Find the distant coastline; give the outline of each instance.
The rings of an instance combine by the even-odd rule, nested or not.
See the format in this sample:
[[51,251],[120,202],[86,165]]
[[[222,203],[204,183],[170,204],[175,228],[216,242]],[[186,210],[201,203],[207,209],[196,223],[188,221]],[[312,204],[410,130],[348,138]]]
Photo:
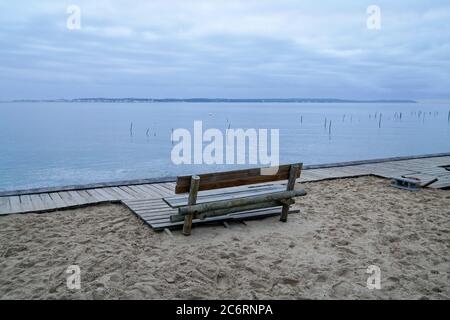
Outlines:
[[180,103],[259,103],[417,103],[417,101],[404,99],[384,100],[386,99],[378,100],[362,100],[346,99],[324,98],[278,98],[256,99],[252,98],[244,99],[218,98],[160,98],[162,99],[154,98],[78,98],[74,99],[22,99],[6,101],[0,101],[4,103],[12,103],[23,102],[34,103],[45,102],[50,103],[55,102],[78,103],[87,103],[85,102],[94,103],[171,103],[175,102]]

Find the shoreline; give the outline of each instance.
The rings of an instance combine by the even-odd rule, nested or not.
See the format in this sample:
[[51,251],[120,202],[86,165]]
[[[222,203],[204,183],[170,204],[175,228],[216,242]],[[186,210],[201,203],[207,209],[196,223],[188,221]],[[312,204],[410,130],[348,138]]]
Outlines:
[[[165,177],[149,178],[115,181],[74,185],[25,189],[23,189],[0,191],[0,197],[42,193],[49,192],[83,190],[96,188],[113,187],[128,185],[151,184],[171,182],[176,181],[176,177],[170,176]],[[348,166],[354,166],[368,164],[373,164],[386,162],[397,161],[420,159],[439,157],[446,157],[450,156],[450,152],[445,153],[425,154],[408,156],[404,156],[361,160],[341,162],[310,165],[303,165],[303,170],[315,169],[338,168]]]
[[378,99],[360,100],[348,99],[326,98],[241,98],[243,99],[235,98],[164,98],[76,98],[74,99],[18,99],[6,101],[0,101],[0,103],[56,103],[60,102],[65,103],[413,103],[411,104],[420,103],[416,100],[406,99]]

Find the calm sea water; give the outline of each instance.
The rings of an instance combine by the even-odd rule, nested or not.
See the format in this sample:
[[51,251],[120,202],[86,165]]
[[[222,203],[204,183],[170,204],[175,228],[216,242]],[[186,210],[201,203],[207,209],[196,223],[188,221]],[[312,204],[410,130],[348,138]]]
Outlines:
[[[224,131],[228,128],[280,128],[280,163],[303,162],[307,164],[317,164],[344,161],[445,152],[450,152],[450,124],[448,120],[450,105],[438,104],[246,104],[210,103],[206,104],[176,103],[147,104],[135,103],[106,104],[98,103],[0,103],[0,190],[67,185],[130,179],[171,176],[237,168],[229,166],[173,165],[170,158],[172,128],[186,128],[192,131],[194,120],[202,120],[204,129],[217,128]],[[324,126],[325,118],[331,122],[331,135]],[[133,122],[133,137],[130,136],[130,126]]]

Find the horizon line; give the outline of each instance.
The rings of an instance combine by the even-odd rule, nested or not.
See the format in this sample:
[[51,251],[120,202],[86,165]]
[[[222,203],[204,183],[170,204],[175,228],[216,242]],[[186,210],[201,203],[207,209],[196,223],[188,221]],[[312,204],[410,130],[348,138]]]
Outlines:
[[1,100],[0,101],[2,103],[33,102],[67,102],[71,103],[82,102],[148,102],[184,102],[189,103],[212,102],[228,102],[232,103],[245,102],[268,103],[273,102],[284,103],[303,103],[308,102],[317,103],[332,102],[379,103],[401,102],[406,103],[416,103],[421,100],[407,99],[358,99],[336,98],[204,98],[200,97],[184,98],[147,98],[125,97],[120,98],[114,97],[90,97],[88,98],[75,98],[67,99],[69,98],[46,99],[23,99]]

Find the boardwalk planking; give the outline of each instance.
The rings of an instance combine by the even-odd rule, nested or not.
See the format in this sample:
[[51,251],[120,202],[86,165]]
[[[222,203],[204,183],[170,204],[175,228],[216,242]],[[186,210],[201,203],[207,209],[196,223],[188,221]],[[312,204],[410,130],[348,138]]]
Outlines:
[[10,202],[8,197],[0,197],[0,214],[3,214],[7,213],[11,211]]
[[[182,227],[184,222],[170,222],[170,216],[177,213],[177,209],[170,208],[162,199],[158,199],[156,202],[142,201],[126,201],[122,202],[129,207],[135,214],[155,230],[160,231],[169,228],[169,229]],[[203,220],[194,219],[192,224],[196,224],[212,222],[234,220],[239,220],[251,218],[272,216],[280,214],[281,207],[277,207],[275,208],[271,208],[260,210],[254,210],[231,214],[223,216],[207,218]]]
[[[175,183],[170,181],[158,183],[143,180],[130,181],[126,184],[121,185],[107,184],[93,184],[92,188],[80,186],[71,190],[70,187],[52,188],[47,192],[43,189],[34,189],[27,192],[23,190],[13,194],[4,191],[0,197],[0,214],[32,212],[40,212],[107,201],[124,201],[147,217],[155,214],[149,207],[155,208],[157,214],[165,216],[165,203],[160,199],[164,197],[174,197]],[[397,176],[415,177],[425,180],[430,180],[436,176],[439,180],[428,187],[433,188],[450,188],[450,172],[442,167],[450,165],[450,157],[447,153],[443,155],[382,160],[370,161],[358,161],[326,165],[304,166],[300,180],[302,182],[314,181],[344,177],[351,177],[363,175],[374,175],[386,178]],[[209,198],[220,197],[212,192],[204,191],[199,193],[199,202],[202,197]],[[182,197],[175,201],[183,201]],[[262,188],[260,185],[251,187]]]

